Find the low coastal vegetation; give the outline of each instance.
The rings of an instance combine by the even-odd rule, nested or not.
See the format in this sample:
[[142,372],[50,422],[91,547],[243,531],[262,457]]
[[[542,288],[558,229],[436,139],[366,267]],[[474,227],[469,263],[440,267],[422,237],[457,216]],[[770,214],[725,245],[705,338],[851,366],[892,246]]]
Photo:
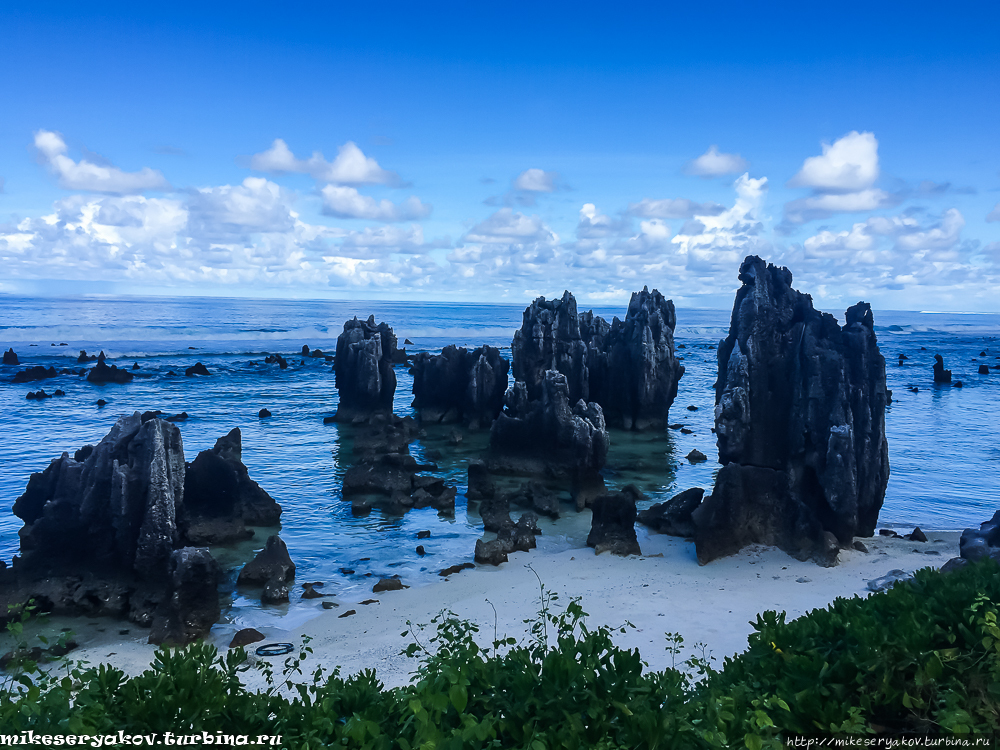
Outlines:
[[[0,733],[146,734],[232,734],[281,736],[282,746],[299,750],[325,747],[388,748],[651,748],[784,747],[794,737],[1000,734],[1000,567],[989,558],[946,574],[926,568],[881,594],[838,600],[788,623],[783,613],[767,612],[759,616],[745,652],[715,668],[703,652],[660,672],[649,670],[636,652],[615,647],[612,627],[589,628],[578,599],[563,607],[541,586],[540,609],[524,642],[495,635],[486,647],[477,626],[444,612],[428,626],[412,626],[407,650],[420,664],[408,686],[386,689],[371,669],[349,677],[316,669],[308,678],[308,640],[277,675],[263,662],[267,689],[249,690],[240,679],[248,660],[243,648],[220,655],[205,642],[174,650],[160,649],[151,669],[133,678],[108,665],[85,668],[79,665],[41,671],[31,662],[10,673],[0,697]],[[667,650],[678,660],[684,649],[680,636],[667,634]]]

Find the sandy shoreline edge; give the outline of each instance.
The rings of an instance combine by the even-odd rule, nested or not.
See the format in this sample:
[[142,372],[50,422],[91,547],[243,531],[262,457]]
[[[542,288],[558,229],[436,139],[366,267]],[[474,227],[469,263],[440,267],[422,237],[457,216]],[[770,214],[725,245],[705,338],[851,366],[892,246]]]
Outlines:
[[[339,666],[344,676],[372,667],[387,686],[405,685],[418,662],[400,653],[412,641],[406,621],[425,624],[446,608],[480,626],[480,644],[492,642],[495,626],[500,637],[526,638],[528,626],[523,623],[539,610],[539,581],[559,596],[558,607],[580,596],[590,626],[634,624],[613,638],[620,647],[637,649],[652,669],[660,670],[672,664],[663,633],[678,632],[684,637],[686,659],[695,643],[704,643],[720,668],[724,657],[743,652],[757,615],[768,610],[786,611],[789,620],[833,602],[837,597],[868,596],[867,582],[899,569],[909,572],[926,567],[938,568],[958,553],[960,532],[927,532],[928,543],[877,536],[863,540],[869,551],[843,550],[838,566],[826,569],[811,562],[801,562],[774,548],[751,546],[730,557],[699,567],[692,542],[662,534],[640,535],[644,555],[621,558],[584,548],[547,552],[542,536],[538,551],[511,553],[509,562],[499,567],[477,566],[430,585],[364,596],[378,601],[367,605],[333,598],[339,605],[290,629],[261,627],[268,641],[299,643],[302,635],[309,635],[314,652],[303,666],[308,675],[319,665],[329,670]],[[118,630],[110,622],[104,633],[92,633],[69,658],[94,664],[109,663],[135,675],[150,665],[157,647],[144,643],[148,631],[130,626],[128,635],[111,635]],[[209,640],[224,651],[234,627],[213,630]],[[245,682],[252,687],[259,679],[257,671],[245,672]],[[272,662],[279,666],[285,657],[274,657]],[[355,615],[340,616],[353,608]]]

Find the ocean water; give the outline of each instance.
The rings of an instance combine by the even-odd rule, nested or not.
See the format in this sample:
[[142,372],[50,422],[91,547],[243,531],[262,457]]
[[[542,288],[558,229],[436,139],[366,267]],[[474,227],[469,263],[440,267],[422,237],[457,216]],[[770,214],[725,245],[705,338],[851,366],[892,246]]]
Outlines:
[[[448,439],[454,427],[434,427],[410,449],[418,456],[433,448],[443,475],[460,487],[455,518],[442,518],[432,509],[414,510],[399,518],[378,511],[356,518],[339,490],[345,466],[341,456],[350,426],[322,424],[338,405],[332,366],[324,360],[297,356],[303,344],[332,353],[344,321],[358,315],[388,322],[409,352],[438,351],[447,344],[509,347],[524,306],[415,303],[174,298],[26,298],[0,295],[0,347],[13,347],[24,364],[75,368],[78,351],[103,352],[118,366],[140,365],[133,383],[94,386],[80,376],[63,375],[35,383],[13,384],[14,367],[0,369],[0,558],[9,562],[17,551],[20,522],[10,511],[32,472],[42,471],[51,459],[103,438],[119,415],[153,409],[190,414],[181,427],[187,461],[235,426],[243,431],[243,457],[252,477],[284,507],[280,532],[298,568],[297,581],[325,581],[325,590],[348,601],[358,601],[378,577],[398,574],[411,586],[433,582],[441,568],[469,560],[482,523],[464,500],[467,462],[486,446],[486,434],[467,434],[457,447]],[[958,530],[988,520],[1000,504],[1000,368],[978,376],[978,364],[1000,365],[1000,315],[875,311],[876,328],[895,399],[886,417],[892,475],[880,519],[881,526]],[[728,331],[729,310],[679,310],[676,337],[686,369],[671,415],[693,433],[636,434],[612,431],[612,447],[605,473],[610,487],[636,482],[655,503],[691,486],[710,488],[717,469],[713,422],[716,346]],[[225,627],[276,624],[287,628],[320,612],[319,600],[293,600],[291,604],[262,608],[252,592],[234,591],[234,604],[226,614]],[[567,504],[564,518],[543,522],[538,553],[584,545],[590,512],[576,514]],[[256,538],[242,545],[214,550],[227,569],[233,587],[237,570],[275,529],[259,529]],[[930,366],[939,352],[964,388],[933,386]],[[410,415],[412,379],[398,366],[395,411]],[[27,391],[63,389],[67,395],[38,402],[25,399]],[[287,371],[262,362],[267,352],[280,352],[290,361]],[[199,361],[213,376],[184,378],[183,369]],[[710,457],[708,462],[693,466],[683,458],[695,447]],[[430,530],[424,557],[416,555],[416,532]],[[626,312],[623,307],[593,308],[608,319]],[[274,413],[269,420],[256,417],[262,406]],[[897,365],[899,352],[910,358]]]

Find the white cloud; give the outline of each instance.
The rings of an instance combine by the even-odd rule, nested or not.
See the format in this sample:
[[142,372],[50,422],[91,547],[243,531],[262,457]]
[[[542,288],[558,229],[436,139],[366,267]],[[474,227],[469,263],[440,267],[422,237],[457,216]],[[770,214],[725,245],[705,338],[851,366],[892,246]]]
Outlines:
[[738,154],[721,153],[716,145],[711,145],[705,153],[688,163],[684,169],[687,174],[704,177],[717,177],[732,174],[736,174],[748,168],[748,162]]
[[940,222],[935,226],[922,231],[915,231],[900,235],[897,241],[897,246],[902,249],[910,251],[935,250],[952,249],[959,241],[961,232],[965,225],[964,217],[957,209],[953,208],[945,211]]
[[788,183],[794,187],[809,187],[826,191],[857,191],[870,187],[879,176],[878,143],[873,133],[852,131],[832,144],[822,144],[823,155],[806,158],[799,173]]
[[348,233],[344,238],[341,244],[342,249],[354,252],[361,250],[369,252],[377,252],[381,254],[394,253],[419,254],[433,248],[447,247],[449,243],[445,240],[436,240],[429,243],[425,241],[422,228],[418,225],[412,225],[408,228],[394,227],[366,228]]
[[[996,222],[1000,221],[1000,202],[998,202],[991,211],[986,217],[986,222]],[[2,187],[2,182],[0,182],[0,187]]]
[[619,232],[623,227],[623,222],[614,220],[607,216],[600,213],[594,203],[587,203],[580,208],[576,236],[582,240],[592,240],[611,236]]
[[354,187],[327,185],[321,191],[324,214],[342,218],[353,218],[389,222],[395,222],[422,219],[429,215],[432,207],[428,204],[423,203],[414,195],[397,205],[385,199],[379,201],[369,196],[361,195]]
[[556,188],[555,184],[559,174],[555,172],[548,172],[538,168],[529,168],[523,172],[514,180],[513,185],[514,189],[532,192],[554,192]]
[[188,200],[190,215],[188,230],[196,235],[214,238],[245,238],[248,234],[256,232],[287,232],[294,226],[296,215],[290,210],[288,194],[278,185],[264,178],[247,177],[241,185],[233,186],[227,185],[200,189],[192,192]]
[[629,205],[628,213],[634,216],[647,218],[672,219],[692,218],[698,216],[715,216],[721,214],[726,208],[716,203],[697,203],[687,199],[662,199],[656,200],[648,198]]
[[375,159],[366,156],[354,142],[349,141],[339,148],[337,157],[331,162],[327,161],[322,153],[316,150],[308,160],[297,159],[283,140],[279,138],[274,141],[268,150],[252,155],[250,163],[251,168],[260,171],[276,173],[307,173],[317,181],[345,185],[363,185],[372,184],[397,185],[400,178],[395,173],[382,168]]
[[807,258],[832,258],[855,257],[858,253],[869,250],[875,245],[875,239],[868,225],[864,223],[857,223],[848,231],[837,232],[823,231],[816,235],[805,240],[804,245]]
[[853,213],[873,210],[894,204],[897,200],[894,196],[879,189],[872,188],[856,192],[844,193],[823,193],[789,202],[785,206],[785,220],[793,224],[800,224],[817,219],[827,218],[836,213]]
[[170,188],[169,184],[159,171],[146,167],[136,172],[126,172],[109,164],[99,164],[83,159],[75,161],[66,155],[68,148],[61,135],[53,131],[39,130],[34,134],[34,144],[44,162],[51,172],[56,175],[60,186],[67,189],[114,194],[135,194],[153,190],[166,190]]
[[466,242],[489,244],[509,244],[550,243],[558,241],[558,236],[536,216],[526,216],[509,208],[502,208],[472,228],[464,238]]

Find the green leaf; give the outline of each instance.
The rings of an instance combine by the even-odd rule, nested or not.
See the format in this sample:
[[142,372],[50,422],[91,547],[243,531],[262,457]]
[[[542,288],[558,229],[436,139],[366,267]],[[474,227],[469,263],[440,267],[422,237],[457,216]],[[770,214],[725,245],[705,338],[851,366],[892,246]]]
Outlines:
[[459,713],[463,713],[467,707],[468,697],[466,686],[459,684],[454,684],[449,691],[449,696],[452,703]]

